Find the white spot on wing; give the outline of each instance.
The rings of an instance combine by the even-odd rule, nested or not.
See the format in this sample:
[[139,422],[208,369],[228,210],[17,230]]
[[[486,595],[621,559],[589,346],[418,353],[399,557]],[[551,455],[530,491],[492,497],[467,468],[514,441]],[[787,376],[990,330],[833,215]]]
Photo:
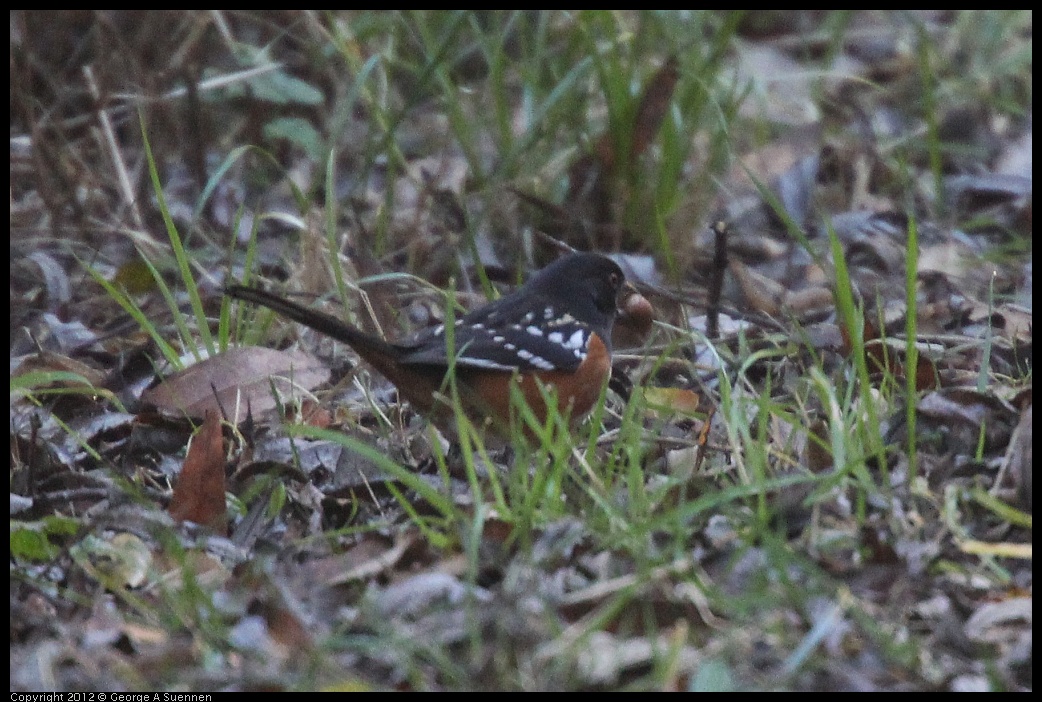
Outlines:
[[510,371],[515,370],[514,366],[498,363],[489,359],[482,358],[462,357],[459,360],[459,364],[463,366],[488,369]]
[[564,342],[563,334],[559,331],[555,331],[547,335],[548,340],[553,343],[558,344],[563,344]]
[[534,326],[528,326],[526,329],[527,333],[536,336],[543,336],[543,331],[541,328]]
[[584,330],[580,329],[575,331],[564,345],[568,348],[575,350],[583,349],[586,347],[587,343],[584,332]]
[[555,370],[555,365],[539,356],[533,356],[530,361],[530,363],[540,369],[545,370]]

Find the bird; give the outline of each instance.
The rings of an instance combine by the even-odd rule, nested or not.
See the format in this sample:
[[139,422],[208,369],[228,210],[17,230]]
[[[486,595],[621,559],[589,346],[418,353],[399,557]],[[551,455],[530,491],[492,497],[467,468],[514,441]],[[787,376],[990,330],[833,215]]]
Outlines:
[[450,426],[454,414],[446,399],[446,376],[453,367],[461,402],[469,418],[507,435],[518,414],[512,410],[512,384],[516,386],[537,422],[544,424],[550,412],[546,391],[556,394],[556,406],[571,424],[587,414],[597,402],[611,374],[612,329],[618,313],[619,295],[627,284],[622,270],[611,258],[595,253],[576,252],[563,256],[536,273],[515,291],[455,319],[450,329],[444,324],[426,328],[409,339],[389,343],[333,316],[306,307],[259,288],[234,284],[224,287],[225,296],[261,306],[350,346],[360,357],[397,387],[399,395],[440,426]]

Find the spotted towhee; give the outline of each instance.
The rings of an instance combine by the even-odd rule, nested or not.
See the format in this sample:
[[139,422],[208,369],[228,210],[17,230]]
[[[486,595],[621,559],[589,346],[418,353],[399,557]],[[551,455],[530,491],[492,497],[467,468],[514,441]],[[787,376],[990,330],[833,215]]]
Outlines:
[[618,298],[625,280],[622,270],[611,259],[597,254],[575,253],[563,257],[534,275],[518,290],[456,319],[450,335],[443,324],[427,329],[408,341],[388,343],[330,315],[314,311],[262,290],[232,284],[224,290],[228,296],[267,307],[295,321],[345,343],[396,386],[400,395],[420,410],[437,418],[449,416],[442,398],[451,355],[462,400],[472,420],[490,419],[500,430],[508,426],[511,416],[511,383],[517,383],[528,406],[540,422],[545,421],[548,409],[539,382],[557,395],[558,407],[575,419],[591,410],[611,372],[611,334],[617,311]]

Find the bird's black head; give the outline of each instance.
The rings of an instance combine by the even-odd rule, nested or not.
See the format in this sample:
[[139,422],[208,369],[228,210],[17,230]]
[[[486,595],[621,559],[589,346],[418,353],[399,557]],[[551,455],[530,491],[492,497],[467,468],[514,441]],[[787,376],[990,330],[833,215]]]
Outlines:
[[559,259],[534,275],[528,282],[525,287],[565,302],[579,310],[595,311],[609,324],[616,314],[618,296],[625,279],[622,269],[613,261],[603,255],[588,253],[573,253]]

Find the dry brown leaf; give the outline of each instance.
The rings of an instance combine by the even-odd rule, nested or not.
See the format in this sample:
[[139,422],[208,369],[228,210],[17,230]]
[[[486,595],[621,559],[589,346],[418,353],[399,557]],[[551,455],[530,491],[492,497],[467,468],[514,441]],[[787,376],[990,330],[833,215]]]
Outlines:
[[1012,341],[1016,341],[1030,344],[1032,337],[1032,310],[1015,305],[1003,304],[991,309],[985,302],[977,302],[973,306],[968,316],[968,321],[972,323],[988,323],[996,333]]
[[806,440],[805,463],[810,470],[815,473],[820,473],[833,468],[833,458],[831,448],[830,434],[828,426],[823,420],[816,419],[809,425],[809,434]]
[[[586,204],[590,209],[595,223],[603,225],[610,222],[615,189],[614,185],[620,162],[627,158],[631,161],[643,153],[654,139],[666,114],[679,77],[678,64],[675,57],[669,57],[663,65],[647,83],[640,99],[630,136],[630,149],[628,154],[618,155],[612,132],[606,130],[594,143],[593,149],[575,161],[569,171],[569,191],[565,201],[574,204]],[[569,213],[569,219],[575,219],[574,213]]]
[[1017,495],[1022,505],[1028,510],[1032,510],[1032,482],[1033,462],[1032,439],[1032,404],[1028,406],[1021,414],[1020,420],[1013,434],[1004,461],[1004,469],[1008,467],[1011,472],[1011,479],[1015,487]]
[[756,272],[749,267],[737,260],[730,260],[728,269],[737,281],[746,302],[755,310],[771,316],[777,315],[781,307],[781,302],[785,294],[785,289],[778,283]]
[[342,555],[328,559],[322,574],[322,582],[328,586],[340,585],[358,580],[367,580],[392,570],[397,566],[404,555],[417,542],[417,534],[407,533],[400,536],[391,544],[385,538],[378,536],[368,536]]
[[[864,351],[870,372],[877,376],[891,375],[901,381],[907,376],[905,342],[891,343],[882,336],[874,323],[866,318],[863,333]],[[935,389],[941,387],[941,379],[934,361],[926,351],[929,346],[917,345],[920,349],[915,370],[915,385],[917,390]],[[853,351],[852,338],[847,328],[841,325],[840,329],[843,340],[842,353],[848,355]]]
[[[222,407],[232,414],[236,420],[244,415],[247,405],[257,414],[275,407],[277,403],[272,394],[272,384],[282,394],[299,394],[299,389],[309,390],[329,380],[330,370],[316,358],[301,351],[282,351],[260,347],[246,346],[232,349],[196,364],[167,378],[159,385],[143,394],[142,401],[162,409],[193,417],[203,417],[208,410],[221,411]],[[283,404],[292,404],[284,399]]]
[[218,413],[208,410],[201,428],[193,440],[175,488],[168,512],[177,521],[191,521],[208,527],[219,534],[227,533],[227,521],[225,497],[225,464],[221,426]]
[[670,56],[648,83],[641,98],[634,124],[630,155],[632,159],[643,153],[654,139],[668,110],[679,77],[678,62],[675,56]]
[[80,376],[82,383],[70,377],[53,383],[53,387],[58,387],[70,389],[81,388],[101,388],[105,380],[103,373],[77,360],[60,353],[42,351],[24,358],[19,366],[11,375],[12,379],[31,372],[48,373],[60,372]]
[[787,293],[784,300],[784,306],[796,314],[803,315],[829,308],[834,306],[834,300],[832,290],[823,286],[815,286]]

